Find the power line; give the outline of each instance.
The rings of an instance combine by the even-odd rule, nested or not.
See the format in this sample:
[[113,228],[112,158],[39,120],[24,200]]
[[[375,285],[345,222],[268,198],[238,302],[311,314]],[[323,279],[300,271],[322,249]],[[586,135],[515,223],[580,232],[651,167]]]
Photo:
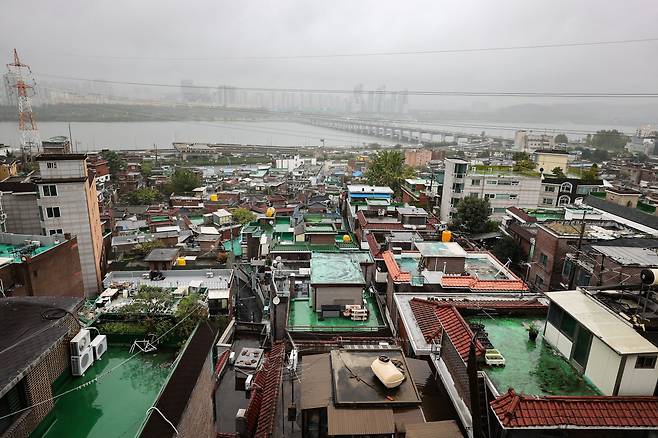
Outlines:
[[385,90],[379,89],[373,90],[353,89],[289,88],[253,87],[238,87],[218,85],[169,84],[165,83],[125,81],[85,78],[48,74],[44,74],[40,76],[72,81],[150,87],[185,89],[225,90],[238,91],[267,92],[300,93],[331,94],[346,94],[379,95],[404,94],[414,96],[478,97],[523,97],[546,98],[658,98],[658,92],[619,92],[615,93],[607,92],[537,92],[479,91],[446,90],[442,91],[422,90]]
[[319,59],[351,58],[366,57],[408,56],[490,52],[560,48],[606,46],[653,42],[658,41],[658,37],[618,40],[589,41],[558,43],[551,43],[528,45],[498,46],[474,48],[459,48],[416,50],[388,51],[372,52],[338,53],[316,54],[282,55],[258,55],[203,57],[165,57],[143,56],[113,56],[69,53],[57,54],[57,56],[97,59],[144,61],[169,61],[184,62],[245,60],[286,60]]

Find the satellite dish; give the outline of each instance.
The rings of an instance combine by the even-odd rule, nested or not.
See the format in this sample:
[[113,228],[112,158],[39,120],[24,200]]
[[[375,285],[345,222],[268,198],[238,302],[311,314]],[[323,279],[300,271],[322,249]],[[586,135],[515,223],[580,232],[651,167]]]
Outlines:
[[272,300],[272,303],[275,305],[281,304],[280,303],[281,300],[280,300],[279,296],[275,296]]

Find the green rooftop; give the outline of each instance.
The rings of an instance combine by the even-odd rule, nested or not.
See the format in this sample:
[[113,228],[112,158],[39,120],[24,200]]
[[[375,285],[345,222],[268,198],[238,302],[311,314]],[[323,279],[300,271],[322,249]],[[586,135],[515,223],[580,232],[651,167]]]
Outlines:
[[192,224],[198,225],[202,225],[204,224],[204,220],[203,216],[188,216],[189,219]]
[[[24,247],[24,245],[17,245],[2,243],[0,246],[0,258],[13,259],[13,262],[17,263],[21,263],[21,256],[27,254],[20,254],[19,249]],[[44,245],[42,242],[41,246],[37,247],[28,254],[33,257],[42,253],[54,247],[56,245]]]
[[523,208],[522,210],[528,215],[536,219],[540,222],[558,220],[564,220],[565,210],[562,208],[553,209],[549,208]]
[[373,298],[369,294],[365,294],[369,316],[368,320],[364,321],[354,321],[345,317],[338,317],[319,319],[319,314],[313,311],[310,299],[302,299],[292,300],[290,303],[288,325],[288,330],[293,331],[375,331],[385,326]]
[[529,341],[527,329],[524,325],[534,324],[538,327],[543,327],[545,322],[544,318],[522,317],[504,317],[496,316],[495,318],[481,317],[473,317],[467,318],[469,323],[479,323],[483,325],[493,346],[501,353],[506,360],[505,367],[484,367],[485,371],[500,393],[506,392],[508,388],[513,388],[518,393],[523,393],[533,395],[558,395],[571,396],[600,395],[599,391],[590,383],[583,378],[567,361],[542,340],[542,328],[535,342]]
[[517,176],[538,177],[542,174],[533,170],[514,170],[513,166],[508,166],[494,165],[490,166],[486,165],[475,165],[470,167],[469,171],[476,173],[487,175],[512,176],[516,175]]
[[311,259],[310,267],[311,271],[311,284],[365,284],[365,279],[360,264],[363,259],[356,257],[351,257],[350,253],[314,253]]
[[[35,438],[53,438],[57,437],[78,438],[110,438],[123,436],[132,437],[136,435],[147,415],[146,411],[156,400],[169,375],[174,357],[172,352],[160,351],[154,354],[141,354],[95,382],[78,390],[69,393],[57,399],[53,409],[30,437]],[[69,374],[53,392],[56,396],[80,385],[91,381],[125,361],[131,356],[128,345],[110,345],[100,361],[95,362],[82,377],[74,377]]]

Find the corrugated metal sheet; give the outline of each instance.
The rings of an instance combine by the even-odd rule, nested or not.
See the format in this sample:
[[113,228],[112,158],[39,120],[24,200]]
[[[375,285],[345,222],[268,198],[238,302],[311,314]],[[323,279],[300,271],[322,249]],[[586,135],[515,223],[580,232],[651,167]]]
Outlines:
[[396,409],[393,411],[396,430],[403,433],[406,432],[406,425],[421,423],[425,423],[425,418],[422,411],[421,407],[414,407],[412,408]]
[[460,430],[455,421],[451,420],[441,421],[407,425],[406,438],[463,438],[463,435]]
[[301,383],[300,406],[301,410],[319,408],[329,406],[332,402],[331,374],[329,353],[304,356],[301,365]]
[[395,433],[395,429],[394,418],[392,409],[388,408],[355,409],[345,408],[338,409],[328,405],[327,412],[328,435],[332,436],[349,435],[386,434],[391,434]]

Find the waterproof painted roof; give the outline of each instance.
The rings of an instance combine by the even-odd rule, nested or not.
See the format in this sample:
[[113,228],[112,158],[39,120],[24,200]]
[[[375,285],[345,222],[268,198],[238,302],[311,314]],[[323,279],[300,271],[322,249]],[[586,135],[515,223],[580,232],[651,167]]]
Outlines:
[[[409,371],[406,359],[400,349],[391,348],[391,349],[364,350],[350,349],[338,349],[330,351],[330,359],[334,400],[334,406],[358,406],[369,405],[390,406],[419,405],[421,401],[418,391]],[[407,377],[398,387],[391,389],[386,388],[372,372],[371,363],[381,355],[386,355],[392,360],[401,363]]]
[[346,253],[314,253],[311,259],[311,283],[316,285],[319,284],[351,284],[362,285],[366,283],[360,266],[359,260],[352,257]]
[[389,187],[385,186],[379,186],[357,185],[348,185],[347,187],[349,194],[386,194],[391,195],[395,192]]
[[466,257],[467,253],[457,242],[431,242],[415,242],[415,245],[423,257]]
[[649,353],[658,354],[658,348],[615,315],[603,305],[587,294],[578,290],[545,293],[547,297],[589,330],[598,338],[611,348],[621,355]]

